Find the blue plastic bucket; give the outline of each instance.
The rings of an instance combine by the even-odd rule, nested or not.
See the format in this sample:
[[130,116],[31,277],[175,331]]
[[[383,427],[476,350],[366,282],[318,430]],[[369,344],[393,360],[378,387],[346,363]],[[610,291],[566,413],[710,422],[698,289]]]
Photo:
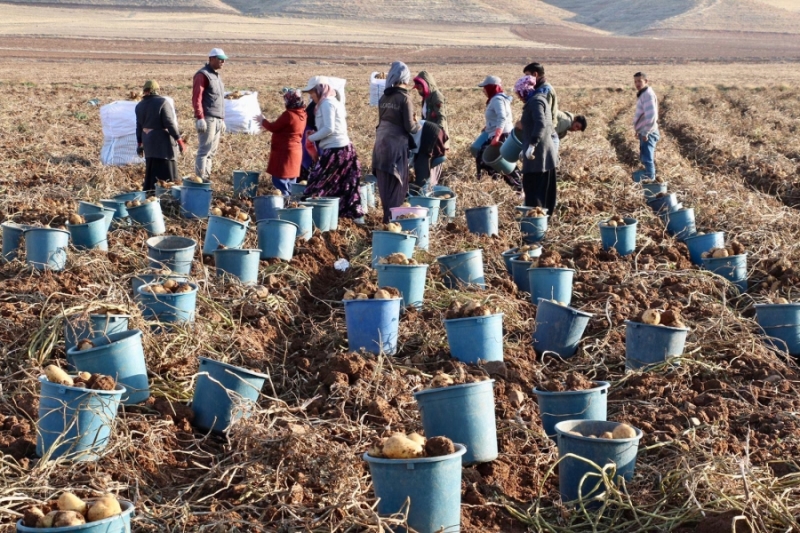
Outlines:
[[104,214],[106,221],[106,225],[107,231],[111,226],[117,209],[107,207],[84,201],[79,202],[77,213],[81,215],[100,213]]
[[555,425],[559,422],[569,420],[594,420],[605,421],[607,417],[607,402],[610,383],[605,381],[596,381],[593,388],[581,390],[554,392],[547,391],[534,387],[533,392],[537,397],[542,425],[547,436],[556,439]]
[[462,457],[462,464],[490,462],[498,457],[498,451],[493,386],[494,380],[486,380],[478,382],[423,390],[414,393],[414,397],[419,405],[419,409],[425,434],[429,438],[439,436],[444,436],[466,447],[467,451]]
[[3,239],[2,246],[2,258],[6,261],[12,261],[17,259],[22,243],[23,235],[24,231],[33,227],[28,225],[23,225],[12,222],[2,222],[2,235]]
[[121,402],[126,405],[136,404],[148,400],[150,393],[147,370],[142,342],[142,332],[137,329],[133,329],[98,337],[94,341],[95,347],[81,351],[75,346],[67,352],[67,356],[73,363],[78,371],[101,374],[111,376],[125,387],[126,391],[121,398]]
[[172,199],[177,201],[180,202],[181,198],[181,194],[182,188],[181,186],[171,186],[170,189]]
[[787,352],[791,356],[800,356],[800,304],[794,303],[788,304],[758,304],[754,305],[756,312],[756,320],[766,336],[768,337],[767,342],[779,350]]
[[425,284],[428,265],[396,265],[380,264],[376,266],[377,274],[378,287],[393,287],[399,290],[401,294],[402,301],[401,306],[406,307],[412,306],[418,308],[422,306],[424,299]]
[[505,251],[501,253],[501,257],[502,257],[508,273],[511,275],[512,273],[512,265],[511,261],[523,254],[519,251],[519,247],[516,247]]
[[193,423],[196,427],[218,433],[224,432],[239,420],[250,417],[250,412],[258,399],[261,390],[268,376],[263,374],[203,357],[199,357],[199,370],[191,406],[194,413]]
[[708,270],[716,274],[721,276],[735,284],[741,292],[746,291],[748,286],[747,273],[747,253],[735,255],[724,258],[701,258],[703,267]]
[[576,353],[578,344],[581,339],[589,320],[594,315],[567,306],[563,306],[544,299],[539,299],[535,321],[535,330],[533,334],[533,344],[535,349],[541,352],[554,352],[564,359],[571,357]]
[[428,250],[429,246],[429,223],[430,219],[427,217],[417,217],[419,218],[395,220],[394,222],[400,225],[403,231],[407,231],[416,236],[415,247],[422,250]]
[[270,218],[277,219],[278,217],[278,210],[283,209],[285,205],[285,200],[283,196],[273,195],[268,195],[266,196],[258,196],[254,198],[254,203],[255,217],[256,221]]
[[477,157],[477,156],[481,149],[489,140],[489,135],[486,131],[482,131],[476,138],[470,147],[470,151],[473,157]]
[[677,198],[675,193],[670,193],[665,196],[661,197],[655,197],[647,201],[648,206],[656,213],[663,211],[669,211],[673,209],[678,203]]
[[131,279],[132,292],[135,299],[138,294],[138,289],[142,286],[157,281],[161,284],[168,279],[173,279],[179,282],[185,282],[189,280],[185,274],[161,274],[149,272],[134,275]]
[[77,314],[66,317],[64,325],[64,332],[65,348],[68,363],[74,367],[74,361],[70,359],[69,351],[77,345],[78,341],[85,339],[93,341],[96,339],[120,332],[127,331],[130,315],[122,314]]
[[365,175],[363,178],[364,183],[368,186],[368,204],[371,209],[376,207],[376,196],[375,196],[377,184],[377,178],[373,175]]
[[186,176],[181,179],[182,187],[187,188],[202,189],[211,190],[212,185],[210,180],[204,180],[200,183],[189,180]]
[[115,212],[113,216],[113,220],[120,221],[125,221],[128,216],[127,208],[125,206],[125,202],[120,200],[112,199],[101,199],[100,202],[103,206],[109,209],[113,209]]
[[626,369],[636,370],[651,365],[662,363],[673,357],[677,357],[683,354],[688,328],[678,328],[661,325],[651,325],[637,322],[625,321],[626,329],[625,335],[626,347]]
[[[580,496],[586,506],[587,499],[599,496],[605,489],[600,477],[600,471],[585,461],[591,461],[600,468],[610,463],[616,465],[616,475],[630,482],[634,472],[639,442],[642,436],[641,430],[634,428],[636,436],[628,439],[605,439],[580,436],[567,432],[575,431],[581,434],[598,435],[612,431],[621,424],[616,422],[593,420],[571,420],[559,422],[555,427],[560,461],[558,465],[560,494],[564,503],[575,502]],[[564,456],[572,454],[586,460]]]
[[470,364],[478,364],[479,360],[486,361],[503,361],[503,313],[493,314],[493,315],[444,320],[446,334],[452,357],[460,361]]
[[[306,207],[301,207],[297,208],[288,208],[278,210],[278,219],[285,220],[294,223],[297,227],[297,234],[296,238],[301,238],[306,241],[310,240],[313,234],[313,227],[312,208]],[[260,243],[259,246],[264,251],[264,246]]]
[[79,224],[73,224],[67,223],[67,230],[69,231],[72,243],[75,248],[79,250],[88,250],[93,249],[104,250],[108,250],[107,231],[107,223],[105,215],[101,213],[83,215],[86,222]]
[[202,250],[203,255],[210,255],[222,245],[226,248],[240,248],[244,242],[248,226],[248,222],[242,222],[221,216],[209,215],[207,227]]
[[220,249],[214,251],[216,274],[219,277],[230,277],[238,279],[242,283],[255,283],[258,278],[258,272],[261,249]]
[[628,255],[634,252],[636,247],[636,241],[637,223],[636,219],[630,218],[624,218],[625,226],[620,226],[614,227],[605,225],[603,222],[599,224],[602,248],[605,250],[615,249],[620,256]]
[[482,249],[477,249],[444,256],[440,256],[436,259],[440,266],[444,284],[447,288],[456,289],[466,285],[477,285],[482,289],[486,289],[482,253]]
[[153,294],[145,291],[146,285],[139,288],[136,298],[144,318],[148,320],[153,320],[165,323],[178,323],[193,322],[195,317],[196,301],[198,286],[190,282],[193,291],[182,293]]
[[654,182],[652,183],[646,183],[642,184],[642,187],[645,199],[648,200],[655,198],[656,195],[667,192],[667,183],[662,183]]
[[372,231],[372,267],[377,268],[380,258],[386,257],[394,253],[402,253],[408,258],[412,258],[417,236],[405,233],[397,233],[386,231]]
[[132,222],[142,225],[147,232],[152,236],[163,234],[166,230],[164,219],[159,199],[151,202],[146,202],[139,206],[128,208],[128,213]]
[[482,160],[484,164],[490,167],[497,172],[501,174],[511,174],[516,168],[516,162],[510,162],[503,158],[499,146],[488,145],[485,149],[482,156]]
[[396,533],[420,532],[429,533],[439,532],[456,533],[460,531],[462,457],[466,451],[465,445],[455,444],[456,452],[445,456],[410,459],[391,459],[371,457],[367,452],[362,457],[369,465],[375,495],[377,499],[377,510],[380,515],[387,516],[408,511],[407,525],[393,528]]
[[[457,199],[457,195],[456,195],[450,191],[437,191],[435,189],[431,196],[440,200],[440,216],[444,216],[450,221],[456,217]],[[451,198],[445,198],[443,197],[450,194]]]
[[258,243],[260,250],[260,259],[264,259],[277,258],[286,261],[290,261],[293,257],[296,238],[298,237],[299,228],[296,224],[288,220],[276,219],[264,219],[257,222],[257,231]]
[[209,214],[213,193],[210,188],[192,187],[185,187],[181,187],[180,212],[181,216],[188,219],[207,218]]
[[256,196],[259,180],[260,172],[252,171],[234,170],[232,177],[234,195],[239,195],[251,198]]
[[522,130],[514,129],[509,135],[503,143],[500,149],[500,153],[505,160],[512,163],[518,162],[520,158],[520,154],[523,148],[523,144],[520,138],[522,135]]
[[112,198],[117,201],[128,202],[138,200],[141,202],[145,202],[147,199],[147,193],[144,191],[130,191],[132,192],[121,193],[113,196]]
[[363,349],[369,353],[393,355],[397,351],[398,332],[401,298],[382,300],[367,299],[363,300],[344,300],[345,314],[349,347],[349,351],[359,351]]
[[511,259],[512,269],[512,278],[519,292],[531,292],[529,279],[528,270],[533,265],[533,261],[526,261],[520,260],[518,255],[518,257]]
[[37,228],[26,229],[23,234],[25,242],[26,262],[38,270],[48,269],[59,272],[65,268],[67,257],[67,250],[71,234],[65,230],[50,228]]
[[701,235],[697,234],[686,239],[685,243],[689,251],[691,262],[696,265],[702,265],[702,254],[715,248],[720,248],[724,247],[725,237],[725,232],[714,232]]
[[481,235],[499,235],[498,209],[497,205],[491,205],[466,209],[465,214],[469,232]]
[[548,228],[548,224],[549,216],[541,216],[537,217],[524,217],[520,219],[520,230],[522,234],[522,239],[525,244],[538,243],[544,239]]
[[416,206],[428,208],[428,215],[430,219],[430,224],[434,225],[438,223],[441,203],[441,200],[438,198],[427,196],[411,196],[408,201],[412,206]]
[[339,206],[340,202],[338,197],[314,197],[306,199],[306,202],[331,206],[333,208],[328,212],[329,216],[329,226],[331,231],[334,231],[338,229],[339,213]]
[[122,513],[102,520],[91,522],[78,526],[44,529],[24,526],[21,519],[17,521],[16,529],[17,533],[46,533],[50,532],[79,533],[128,533],[131,531],[130,520],[135,508],[133,503],[122,500],[118,500],[122,509]]
[[680,241],[684,241],[697,233],[695,221],[695,215],[693,207],[668,212],[666,216],[667,231],[674,236]]
[[315,202],[300,202],[300,205],[304,205],[310,207],[312,211],[312,219],[314,228],[321,233],[331,231],[330,220],[333,206]]
[[570,306],[573,290],[574,270],[566,268],[537,267],[528,269],[527,273],[528,277],[531,296],[531,303],[536,304],[539,299],[555,300]]
[[290,194],[293,196],[301,196],[305,193],[306,184],[302,184],[294,182],[296,183],[290,183]]
[[432,193],[448,193],[455,194],[452,188],[448,186],[442,185],[434,185],[432,188]]
[[176,274],[188,274],[191,269],[197,242],[190,238],[174,236],[159,236],[149,238],[146,242],[148,249],[149,268],[159,269],[166,268]]
[[119,383],[114,391],[92,390],[52,383],[44,376],[39,376],[41,390],[39,400],[36,452],[39,457],[47,457],[51,459],[62,458],[74,461],[95,461],[107,446],[121,397],[127,391]]

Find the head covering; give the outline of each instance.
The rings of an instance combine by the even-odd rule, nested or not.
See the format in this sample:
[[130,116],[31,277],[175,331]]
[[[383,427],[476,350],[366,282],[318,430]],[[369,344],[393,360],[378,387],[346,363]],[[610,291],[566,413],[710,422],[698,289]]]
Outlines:
[[493,97],[494,98],[498,94],[503,93],[503,89],[501,85],[495,84],[489,84],[483,87],[487,95],[487,106]]
[[534,94],[536,86],[536,79],[532,76],[527,75],[522,77],[515,83],[514,88],[514,92],[520,95],[523,100],[526,101]]
[[214,48],[209,52],[208,57],[210,58],[215,57],[219,59],[227,60],[229,58],[228,57],[221,48]]
[[325,83],[320,83],[313,89],[317,96],[322,100],[328,98],[336,98],[337,96],[336,92],[329,84]]
[[408,84],[411,80],[411,72],[405,63],[398,61],[392,63],[386,79],[386,88],[393,87],[402,84]]
[[413,78],[414,86],[421,89],[422,91],[423,98],[430,96],[431,92],[430,88],[426,80],[419,76]]
[[502,81],[500,77],[491,75],[488,75],[477,87],[485,87],[489,85],[498,85],[498,86],[502,85]]
[[149,91],[151,95],[152,94],[157,94],[160,88],[158,82],[154,80],[147,80],[144,85],[143,88],[143,92]]
[[324,76],[312,76],[308,81],[307,86],[300,90],[303,92],[309,92],[315,88],[319,85],[323,83],[327,83],[327,78]]
[[284,100],[286,109],[294,109],[303,108],[304,104],[302,92],[294,88],[284,88],[281,90]]

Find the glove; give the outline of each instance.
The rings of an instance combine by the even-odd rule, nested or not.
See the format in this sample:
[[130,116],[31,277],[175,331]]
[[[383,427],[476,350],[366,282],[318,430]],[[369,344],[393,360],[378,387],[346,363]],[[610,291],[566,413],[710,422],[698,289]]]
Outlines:
[[220,119],[220,123],[219,130],[220,134],[224,134],[226,131],[227,130],[225,121],[223,120],[225,119]]
[[181,138],[180,137],[177,141],[178,149],[179,147],[179,151],[182,155],[184,153],[186,149],[186,145],[185,141]]
[[527,149],[525,151],[525,157],[529,160],[534,160],[535,158],[534,152],[535,150],[535,146],[533,145],[529,145]]
[[206,132],[208,127],[206,122],[205,119],[201,118],[196,120],[196,131],[199,133],[204,133]]
[[137,147],[136,152],[139,157],[143,157],[144,153],[144,151],[143,144],[139,143]]
[[494,133],[494,137],[492,139],[490,144],[493,146],[497,146],[501,144],[500,139],[501,134],[502,136],[502,130],[501,128],[497,128]]

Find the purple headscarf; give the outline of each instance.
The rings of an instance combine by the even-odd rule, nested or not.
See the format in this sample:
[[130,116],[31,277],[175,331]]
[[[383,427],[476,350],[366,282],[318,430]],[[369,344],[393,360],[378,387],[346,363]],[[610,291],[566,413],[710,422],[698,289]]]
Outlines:
[[532,76],[526,75],[517,80],[514,86],[514,92],[520,95],[523,100],[527,102],[528,99],[534,94],[536,87],[536,79]]

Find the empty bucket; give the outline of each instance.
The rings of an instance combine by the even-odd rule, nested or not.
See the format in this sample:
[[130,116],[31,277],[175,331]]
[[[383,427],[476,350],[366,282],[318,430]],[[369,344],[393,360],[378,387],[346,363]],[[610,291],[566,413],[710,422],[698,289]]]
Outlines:
[[401,525],[394,529],[396,533],[421,532],[419,533],[452,532],[456,533],[460,531],[462,457],[466,451],[465,445],[455,444],[456,452],[445,456],[410,459],[389,459],[372,457],[367,452],[362,457],[369,465],[375,495],[377,499],[377,512],[385,516],[408,510],[407,528]]
[[327,232],[331,230],[330,222],[333,206],[320,203],[310,202],[300,202],[300,204],[311,208],[313,225],[316,230],[322,233]]
[[366,299],[362,300],[343,300],[344,305],[349,349],[351,351],[359,351],[363,349],[369,353],[394,355],[397,349],[398,332],[401,298],[394,298],[385,300]]
[[101,199],[100,202],[103,206],[109,209],[113,209],[115,211],[112,219],[119,221],[123,221],[127,219],[128,213],[124,201],[113,199]]
[[285,205],[285,200],[283,196],[275,195],[268,195],[264,196],[258,196],[254,198],[254,208],[256,221],[270,218],[277,219],[278,217],[278,210],[283,209]]
[[652,325],[630,321],[625,321],[626,329],[625,335],[626,347],[626,369],[637,369],[651,365],[662,363],[673,357],[677,357],[683,354],[688,328],[678,328],[661,325]]
[[522,234],[522,239],[525,244],[538,243],[544,239],[548,228],[548,224],[549,216],[528,217],[526,216],[520,219],[520,230]]
[[191,269],[197,242],[190,238],[174,236],[160,236],[149,238],[146,242],[148,249],[149,268],[160,269],[165,268],[177,274],[188,274]]
[[444,284],[447,288],[456,289],[466,285],[477,285],[482,289],[486,289],[482,253],[482,249],[473,250],[444,256],[440,256],[436,259],[440,266]]
[[87,339],[93,341],[98,338],[107,336],[116,333],[127,331],[130,315],[124,314],[82,314],[71,315],[65,319],[64,328],[65,351],[67,352],[67,362],[74,367],[74,363],[69,356],[69,350],[75,347],[79,340]]
[[397,289],[401,292],[402,306],[405,307],[413,306],[418,308],[422,306],[424,298],[425,284],[428,265],[398,265],[380,264],[376,266],[378,285],[380,287],[392,287]]
[[535,321],[535,330],[533,334],[533,344],[535,349],[540,352],[554,352],[564,359],[574,356],[577,350],[577,346],[581,339],[589,320],[594,315],[566,306],[560,305],[544,299],[539,299]]
[[420,217],[422,218],[402,219],[397,219],[393,221],[400,225],[403,231],[408,232],[416,236],[415,247],[422,250],[428,250],[429,246],[429,217]]
[[528,273],[528,269],[534,264],[533,260],[522,260],[518,258],[511,259],[512,269],[512,278],[517,287],[519,292],[531,292]]
[[426,437],[444,436],[456,443],[462,444],[468,449],[461,459],[464,464],[490,462],[498,457],[493,379],[478,382],[423,390],[413,393],[418,405]]
[[329,217],[329,225],[330,231],[335,231],[338,229],[339,213],[339,197],[312,197],[305,200],[310,203],[326,205],[332,208],[327,212]]
[[198,286],[190,282],[192,290],[184,293],[152,294],[145,289],[151,285],[140,286],[136,299],[141,309],[143,317],[148,320],[153,320],[165,323],[176,323],[193,322],[195,317],[196,299]]
[[75,533],[126,533],[131,531],[130,520],[135,508],[133,503],[122,500],[118,500],[121,507],[122,513],[105,519],[91,522],[78,526],[72,526],[68,528],[60,528],[46,529],[24,526],[21,519],[17,521],[16,528],[16,533],[45,533],[56,531]]
[[243,222],[222,216],[210,215],[208,221],[202,252],[205,255],[210,255],[221,246],[225,248],[240,248],[244,242],[248,225],[248,222]]
[[479,360],[484,361],[503,361],[503,313],[498,313],[493,315],[444,320],[447,338],[452,357],[460,361],[470,364],[478,364]]
[[198,219],[208,218],[213,194],[210,188],[192,187],[185,186],[181,188],[180,213],[183,218],[192,219]]
[[503,143],[500,149],[500,153],[505,160],[512,163],[516,163],[520,158],[520,154],[523,148],[523,145],[521,140],[522,134],[522,130],[514,128]]
[[665,183],[651,182],[653,183],[643,183],[642,187],[645,199],[648,200],[655,198],[658,194],[662,193],[666,193],[667,189],[667,184]]
[[675,193],[670,193],[660,197],[655,197],[647,201],[648,206],[656,213],[663,211],[669,211],[673,209],[678,203],[677,198]]
[[158,235],[163,234],[166,230],[160,202],[158,199],[154,201],[145,202],[139,206],[128,208],[128,213],[131,220],[140,225],[151,235]]
[[[457,196],[450,191],[436,191],[435,189],[431,196],[440,199],[440,215],[446,217],[449,221],[456,217]],[[445,197],[449,196],[449,198]]]
[[468,229],[471,233],[482,235],[499,235],[498,218],[498,208],[496,204],[491,206],[485,206],[466,209],[465,212]]
[[91,214],[83,215],[85,222],[80,224],[73,224],[67,223],[67,230],[69,231],[72,243],[76,249],[81,250],[99,249],[104,251],[108,249],[107,234],[107,221],[104,213],[95,213]]
[[251,198],[256,196],[260,173],[261,172],[253,171],[234,170],[232,175],[233,187],[233,191],[234,195],[239,195]]
[[204,189],[211,190],[212,186],[211,181],[204,179],[200,182],[193,181],[194,178],[190,179],[189,177],[183,177],[181,181],[182,183],[182,187],[185,187],[197,189]]
[[305,193],[306,183],[299,183],[295,182],[290,184],[290,194],[293,196],[301,196]]
[[685,239],[696,234],[695,216],[693,207],[668,212],[665,218],[668,232],[676,237],[680,241],[685,241]]
[[[601,472],[586,461],[591,461],[601,469],[608,464],[614,464],[617,477],[630,481],[634,472],[639,442],[642,436],[642,431],[635,427],[636,436],[628,439],[609,439],[585,437],[569,433],[573,431],[585,435],[599,436],[605,432],[612,432],[620,424],[615,422],[590,420],[572,420],[559,422],[555,427],[560,461],[558,467],[561,498],[564,503],[573,502],[581,498],[585,502],[590,498],[599,496],[605,489],[600,477]],[[565,456],[570,453],[586,460]]]
[[83,201],[79,201],[77,213],[83,215],[102,213],[106,219],[106,225],[107,231],[111,226],[117,209],[110,208],[92,203]]
[[219,277],[231,277],[236,279],[243,283],[256,283],[258,276],[258,271],[261,249],[219,249],[214,251],[216,275]]
[[470,151],[473,157],[477,157],[478,154],[483,146],[486,145],[489,140],[489,135],[486,131],[482,131],[476,138],[470,147]]
[[536,267],[528,269],[527,273],[529,281],[529,286],[531,294],[531,303],[536,304],[539,299],[552,300],[570,305],[573,291],[574,270],[567,268]]
[[621,256],[629,255],[635,251],[636,243],[636,239],[637,223],[636,219],[624,217],[625,226],[609,226],[602,222],[599,224],[602,248],[605,250],[616,249],[617,253]]
[[50,269],[58,272],[65,268],[70,235],[68,231],[52,228],[32,227],[24,231],[23,235],[25,240],[26,262],[38,270]]
[[788,304],[758,304],[754,305],[756,312],[756,320],[766,336],[768,337],[767,342],[779,350],[787,352],[791,356],[800,356],[800,304],[794,303]]
[[691,262],[696,265],[702,265],[702,254],[714,248],[719,248],[724,247],[725,237],[725,232],[714,232],[705,234],[697,234],[686,238],[685,243],[689,251]]
[[607,417],[607,402],[610,383],[605,381],[594,382],[595,387],[588,389],[557,392],[546,391],[534,386],[533,392],[537,397],[542,425],[547,436],[556,439],[555,425],[559,422],[569,420],[594,420],[605,421]]
[[[301,238],[306,241],[311,239],[313,232],[313,227],[312,208],[306,207],[300,207],[296,208],[287,208],[278,210],[278,219],[285,220],[293,223],[297,226],[296,233],[296,238]],[[263,255],[264,246],[259,244]]]
[[516,162],[510,162],[503,158],[499,146],[487,145],[482,156],[482,160],[484,164],[490,167],[497,172],[501,174],[511,174],[516,168]]
[[417,206],[427,208],[428,215],[430,219],[430,224],[434,225],[438,223],[441,203],[441,199],[428,196],[411,196],[407,201],[413,206]]
[[2,235],[3,239],[2,246],[2,256],[5,261],[12,261],[17,259],[20,248],[22,244],[24,231],[33,227],[33,226],[19,224],[7,221],[2,223]]
[[118,201],[127,202],[138,200],[144,203],[147,199],[147,195],[146,191],[130,191],[132,192],[121,193],[114,196],[113,195],[113,199]]
[[741,292],[747,291],[747,253],[722,258],[710,258],[712,257],[701,258],[702,262],[704,268],[716,274],[721,276],[735,284]]
[[142,332],[138,329],[122,331],[105,336],[96,337],[93,342],[95,347],[80,351],[76,346],[67,351],[67,356],[73,363],[78,371],[107,375],[112,377],[125,387],[126,391],[121,397],[122,403],[128,405],[139,403],[149,399],[150,392],[142,340]]
[[402,253],[408,258],[412,258],[417,236],[406,233],[398,233],[386,231],[372,231],[372,267],[375,268],[379,263],[379,259],[386,257],[394,253]]
[[226,431],[240,419],[249,417],[265,381],[269,377],[263,374],[203,357],[199,357],[199,370],[191,406],[194,413],[193,423],[196,427],[218,433]]
[[264,219],[257,222],[257,231],[258,243],[260,250],[260,258],[264,259],[277,258],[286,261],[290,261],[293,256],[296,239],[300,228],[296,224],[288,220],[276,219]]
[[98,459],[100,454],[107,447],[121,397],[127,391],[119,383],[114,391],[92,390],[53,383],[49,382],[45,376],[39,376],[41,386],[38,414],[36,452],[38,456],[50,459],[63,458],[73,461],[93,461]]

